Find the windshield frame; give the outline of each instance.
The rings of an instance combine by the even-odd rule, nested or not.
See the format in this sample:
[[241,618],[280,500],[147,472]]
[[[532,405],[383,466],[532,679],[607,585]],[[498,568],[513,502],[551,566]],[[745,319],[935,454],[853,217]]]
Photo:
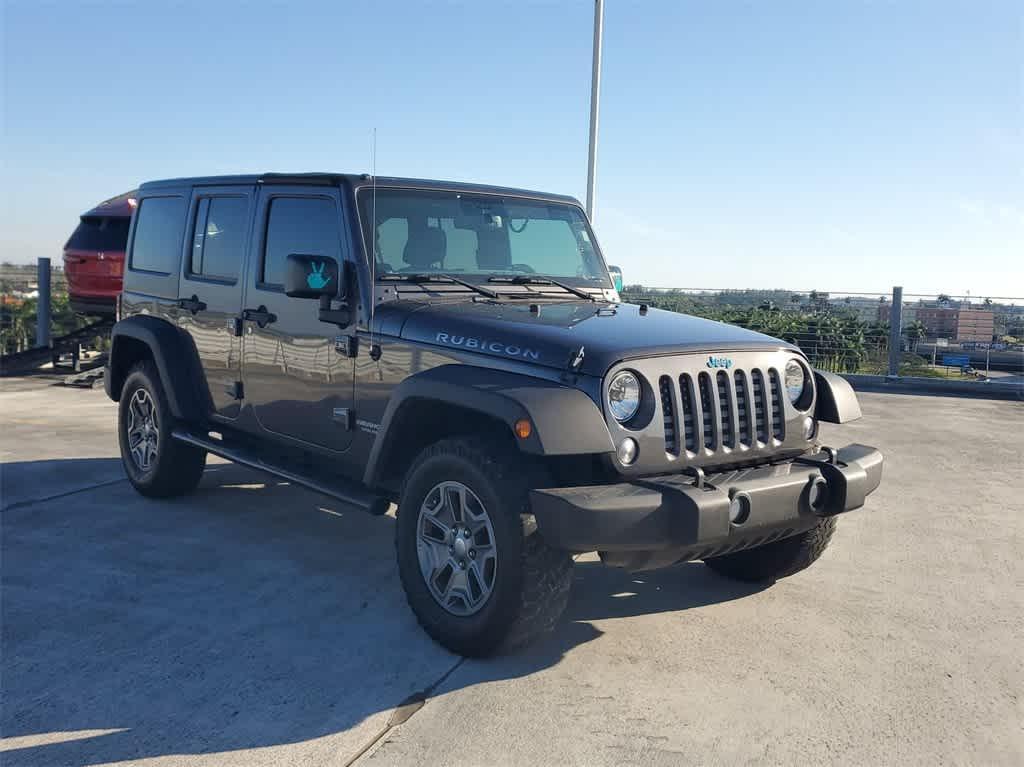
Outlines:
[[[481,189],[460,187],[405,185],[390,182],[376,186],[376,191],[394,191],[425,195],[436,194],[472,197],[487,197],[496,199],[563,207],[577,211],[600,267],[601,276],[592,278],[552,275],[541,272],[529,273],[528,276],[540,278],[552,278],[577,288],[590,288],[601,291],[614,289],[614,285],[609,275],[607,263],[584,209],[577,202],[530,194],[515,190]],[[372,245],[373,237],[369,212],[364,216],[364,204],[371,205],[375,187],[365,182],[355,190],[355,209],[368,266],[375,274],[375,284],[381,284],[384,272],[379,271]],[[512,277],[528,273],[500,270],[486,271],[456,271],[459,277],[475,284],[487,286],[489,277]],[[425,271],[429,275],[435,272]]]

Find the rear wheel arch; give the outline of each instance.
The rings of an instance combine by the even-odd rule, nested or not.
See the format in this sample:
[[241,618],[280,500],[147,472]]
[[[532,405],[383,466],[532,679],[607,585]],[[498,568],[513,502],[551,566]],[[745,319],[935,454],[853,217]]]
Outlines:
[[138,338],[130,336],[115,336],[112,340],[111,349],[109,354],[110,364],[106,374],[108,382],[108,395],[115,401],[119,400],[125,382],[132,369],[141,362],[153,360],[152,350],[148,344]]
[[169,408],[176,419],[193,422],[201,420],[212,411],[212,403],[195,346],[190,336],[162,318],[140,315],[122,320],[115,325],[112,334],[106,385],[107,395],[115,401],[119,400],[124,383],[133,368],[142,362],[149,361],[155,369],[167,398]]

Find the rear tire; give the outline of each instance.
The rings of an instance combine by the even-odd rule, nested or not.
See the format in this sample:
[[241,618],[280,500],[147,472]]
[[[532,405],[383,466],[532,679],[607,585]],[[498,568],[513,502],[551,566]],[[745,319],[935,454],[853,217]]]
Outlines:
[[152,362],[144,361],[133,367],[126,379],[121,393],[118,422],[119,443],[123,465],[130,482],[140,494],[151,497],[172,497],[186,494],[194,490],[200,481],[205,467],[206,451],[174,440],[171,435],[175,422],[167,401],[159,376]]
[[705,564],[719,574],[745,582],[755,582],[772,581],[792,575],[807,568],[819,558],[830,543],[836,524],[835,518],[827,518],[820,521],[812,528],[800,534],[759,547],[704,560]]
[[[540,538],[528,507],[528,492],[541,475],[516,452],[497,442],[475,438],[445,439],[424,450],[413,464],[402,491],[396,525],[396,548],[400,576],[410,607],[426,633],[449,650],[465,656],[484,656],[520,645],[553,628],[567,605],[572,578],[572,559],[567,552],[551,548]],[[461,517],[468,520],[468,529],[458,521]],[[455,510],[462,503],[469,512]],[[478,546],[480,554],[466,547]]]

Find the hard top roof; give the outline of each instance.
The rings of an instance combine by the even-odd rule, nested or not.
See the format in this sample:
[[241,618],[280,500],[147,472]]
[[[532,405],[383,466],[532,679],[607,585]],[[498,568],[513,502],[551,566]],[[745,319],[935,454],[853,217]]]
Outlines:
[[[188,177],[150,181],[140,185],[140,192],[187,186],[215,186],[277,184],[338,186],[344,183],[354,188],[369,187],[374,183],[369,175],[330,173],[264,173],[258,174]],[[445,190],[525,197],[579,205],[579,201],[569,196],[514,188],[461,182],[377,176],[376,183],[378,188],[387,187]]]

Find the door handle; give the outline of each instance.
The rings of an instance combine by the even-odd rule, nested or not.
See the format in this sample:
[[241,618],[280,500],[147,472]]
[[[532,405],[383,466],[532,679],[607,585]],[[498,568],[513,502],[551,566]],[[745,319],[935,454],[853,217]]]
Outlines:
[[205,311],[207,308],[207,304],[199,299],[197,295],[194,294],[191,298],[180,298],[177,303],[179,308],[185,309],[189,311],[194,315],[200,311]]
[[266,309],[265,305],[260,305],[258,309],[243,309],[243,320],[255,322],[261,329],[277,321],[277,316]]

